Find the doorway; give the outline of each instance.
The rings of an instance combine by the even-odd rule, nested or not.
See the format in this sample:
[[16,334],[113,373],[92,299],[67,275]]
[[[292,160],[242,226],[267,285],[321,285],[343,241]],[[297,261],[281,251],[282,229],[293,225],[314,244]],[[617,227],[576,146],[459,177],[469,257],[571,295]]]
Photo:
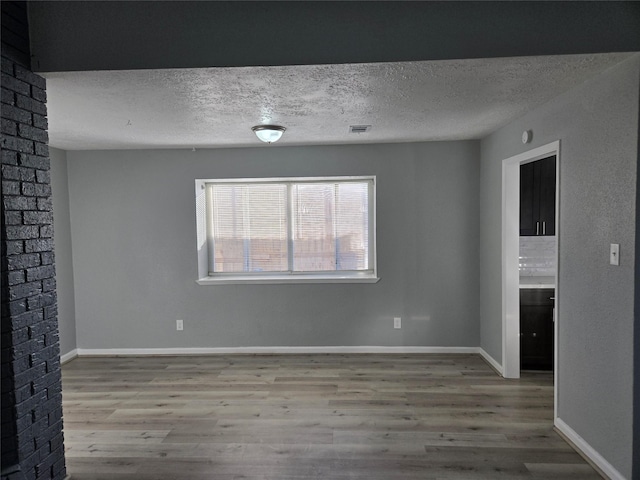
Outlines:
[[[520,274],[519,267],[520,245],[520,165],[556,155],[556,178],[555,227],[556,239],[559,237],[559,228],[560,142],[556,141],[506,159],[502,163],[502,363],[503,377],[508,378],[520,378]],[[554,418],[557,417],[557,381],[559,357],[557,348],[558,342],[558,306],[561,301],[558,283],[556,280],[554,320],[553,326],[554,332]],[[556,240],[556,264],[557,268],[560,249],[560,243]],[[556,279],[559,272],[556,270]]]

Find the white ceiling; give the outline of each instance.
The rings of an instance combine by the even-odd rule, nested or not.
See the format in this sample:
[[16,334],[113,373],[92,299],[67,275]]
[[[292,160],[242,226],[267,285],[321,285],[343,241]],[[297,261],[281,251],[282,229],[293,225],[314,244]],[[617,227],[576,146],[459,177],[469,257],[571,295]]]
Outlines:
[[[287,130],[278,145],[367,143],[478,139],[621,61],[631,54],[613,54],[528,57],[393,63],[147,70],[46,73],[50,145],[64,150],[261,146],[250,127],[258,124],[272,123],[283,125]],[[357,134],[349,133],[349,125],[372,125],[370,132]]]

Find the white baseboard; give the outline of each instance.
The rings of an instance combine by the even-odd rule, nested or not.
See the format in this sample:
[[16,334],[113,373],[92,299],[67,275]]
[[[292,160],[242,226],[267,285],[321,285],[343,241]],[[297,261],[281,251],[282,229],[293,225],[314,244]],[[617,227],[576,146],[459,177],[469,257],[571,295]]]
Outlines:
[[77,356],[133,356],[154,355],[158,356],[177,355],[239,354],[321,354],[376,353],[388,353],[392,354],[413,353],[448,354],[479,354],[478,347],[432,347],[410,346],[302,346],[298,347],[255,347],[203,348],[131,348],[103,349],[77,348]]
[[73,349],[71,351],[61,355],[60,360],[61,364],[64,364],[74,359],[79,356],[79,354],[78,349]]
[[558,431],[569,440],[577,450],[607,477],[612,480],[626,480],[624,476],[618,471],[608,462],[592,447],[568,425],[564,421],[559,418],[555,418],[554,424]]
[[479,347],[478,352],[487,363],[498,373],[502,376],[504,376],[504,371],[502,365],[497,362],[493,357],[486,352],[483,348]]

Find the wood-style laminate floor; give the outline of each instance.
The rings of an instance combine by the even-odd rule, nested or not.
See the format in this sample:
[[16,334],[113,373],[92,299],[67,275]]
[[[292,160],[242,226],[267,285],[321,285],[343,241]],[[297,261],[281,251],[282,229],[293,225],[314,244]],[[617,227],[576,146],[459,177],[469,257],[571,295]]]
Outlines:
[[265,355],[152,357],[78,358],[63,367],[63,403],[67,468],[72,480],[127,479],[236,480],[351,479],[355,480],[550,479],[599,479],[599,475],[553,431],[553,382],[551,374],[525,374],[521,380],[503,380],[477,355],[331,355]]

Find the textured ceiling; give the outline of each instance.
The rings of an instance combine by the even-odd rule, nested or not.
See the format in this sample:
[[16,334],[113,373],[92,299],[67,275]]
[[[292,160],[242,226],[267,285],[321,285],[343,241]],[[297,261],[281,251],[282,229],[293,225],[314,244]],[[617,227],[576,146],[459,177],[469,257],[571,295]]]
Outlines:
[[[53,73],[46,74],[47,84],[50,145],[67,150],[101,149],[223,147],[262,145],[251,131],[253,125],[275,122],[288,128],[278,145],[366,143],[478,139],[626,58],[630,54],[599,54],[393,63],[116,71]],[[349,133],[349,125],[372,125],[368,133]]]

